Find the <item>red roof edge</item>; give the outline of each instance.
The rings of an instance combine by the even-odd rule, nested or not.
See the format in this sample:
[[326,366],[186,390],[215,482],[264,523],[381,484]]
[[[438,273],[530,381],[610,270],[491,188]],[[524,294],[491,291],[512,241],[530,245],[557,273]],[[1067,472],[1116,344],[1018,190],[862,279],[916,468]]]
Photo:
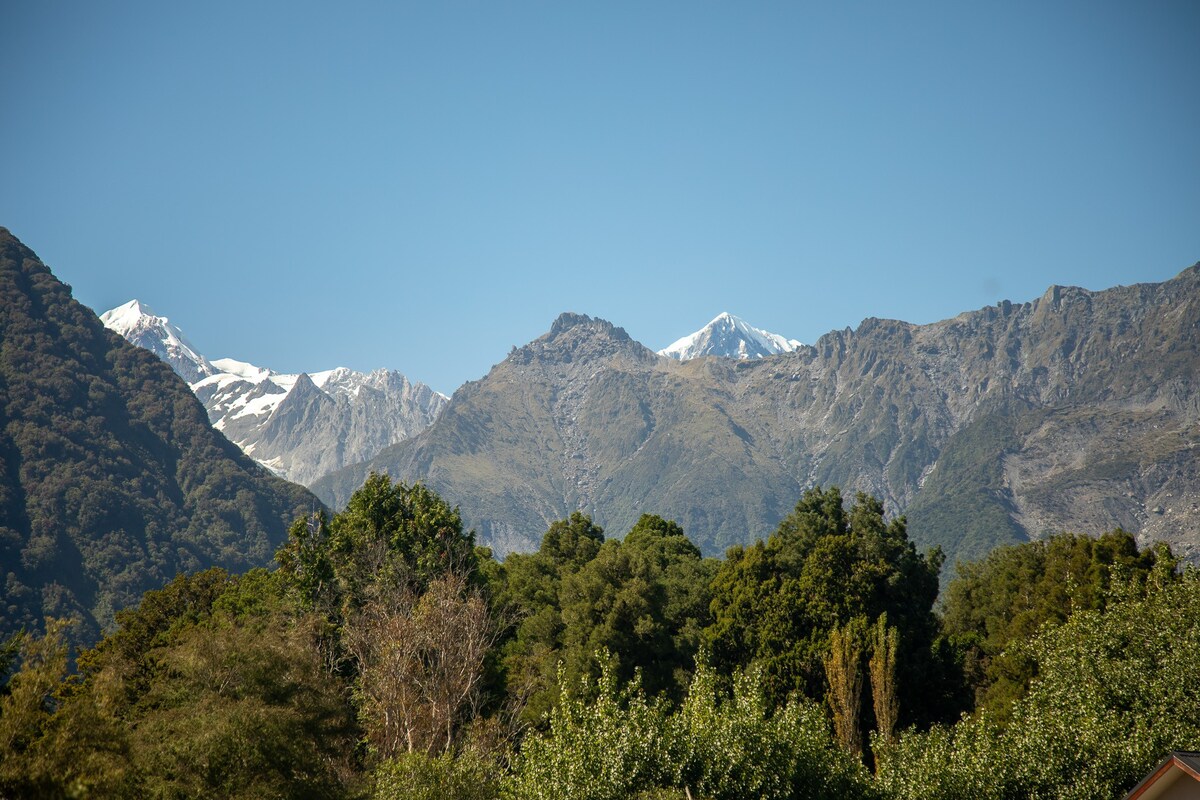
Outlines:
[[1200,783],[1200,753],[1184,751],[1172,751],[1161,761],[1149,775],[1140,782],[1125,796],[1124,800],[1136,800],[1141,796],[1173,767],[1177,767]]
[[1173,751],[1171,757],[1179,767],[1198,781],[1200,781],[1200,753],[1193,752]]

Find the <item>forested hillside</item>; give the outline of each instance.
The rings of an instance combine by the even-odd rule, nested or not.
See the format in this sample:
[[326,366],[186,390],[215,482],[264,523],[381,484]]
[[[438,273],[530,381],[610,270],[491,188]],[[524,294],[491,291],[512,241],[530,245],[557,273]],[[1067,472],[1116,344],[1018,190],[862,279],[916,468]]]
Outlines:
[[0,631],[10,633],[21,626],[38,626],[46,615],[80,620],[79,636],[92,640],[113,621],[115,611],[136,602],[144,591],[167,584],[176,574],[217,566],[240,572],[269,562],[295,515],[310,512],[319,502],[304,489],[272,477],[211,428],[203,408],[180,378],[156,357],[104,329],[92,311],[73,300],[70,289],[8,231],[0,227],[0,559],[5,577],[0,590]]
[[461,503],[464,516],[497,551],[534,549],[541,529],[576,509],[586,509],[607,529],[628,530],[647,507],[679,521],[709,556],[766,535],[784,518],[795,496],[809,486],[833,484],[879,497],[890,514],[907,513],[914,541],[942,547],[950,562],[980,559],[996,546],[1068,531],[1096,534],[1120,526],[1144,543],[1165,539],[1187,558],[1200,556],[1200,393],[1200,265],[1169,281],[1097,291],[1054,286],[1035,302],[999,304],[927,326],[870,318],[854,330],[835,331],[796,351],[750,361],[701,358],[682,363],[656,355],[607,321],[563,314],[546,335],[514,351],[481,380],[462,386],[430,430],[313,485],[317,494],[337,508],[373,469],[403,480],[421,480]]

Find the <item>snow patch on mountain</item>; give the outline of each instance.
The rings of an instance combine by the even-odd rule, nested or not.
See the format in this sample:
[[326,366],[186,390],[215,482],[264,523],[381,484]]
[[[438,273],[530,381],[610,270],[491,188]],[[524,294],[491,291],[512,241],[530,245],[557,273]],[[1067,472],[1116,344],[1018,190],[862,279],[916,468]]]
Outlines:
[[737,359],[749,359],[793,351],[802,346],[802,342],[753,327],[741,319],[728,313],[723,312],[701,329],[676,341],[667,347],[657,352],[661,355],[683,361],[702,356],[715,356]]
[[262,368],[249,363],[229,358],[213,359],[212,364],[219,369],[222,373],[256,383],[271,377],[272,373],[269,369]]

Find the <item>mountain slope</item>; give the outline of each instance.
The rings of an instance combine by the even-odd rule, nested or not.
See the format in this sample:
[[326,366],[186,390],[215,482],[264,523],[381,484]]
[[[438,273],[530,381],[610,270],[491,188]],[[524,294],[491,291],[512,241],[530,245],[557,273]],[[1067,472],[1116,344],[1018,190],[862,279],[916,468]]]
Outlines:
[[658,358],[606,322],[575,315],[561,316],[548,334],[512,354],[480,381],[462,387],[430,430],[313,485],[318,495],[338,506],[373,468],[407,480],[422,479],[462,506],[464,518],[499,550],[532,548],[548,522],[581,507],[618,535],[644,511],[674,517],[709,554],[769,532],[806,486],[833,484],[878,495],[891,513],[907,512],[915,539],[942,546],[951,558],[978,556],[998,544],[1065,529],[1095,533],[1121,525],[1145,539],[1162,537],[1193,556],[1200,553],[1200,522],[1191,505],[1200,501],[1195,447],[1200,446],[1200,400],[1196,392],[1200,352],[1200,265],[1170,281],[1097,292],[1055,286],[1031,304],[1004,303],[926,326],[869,318],[856,330],[835,331],[791,353],[744,361]]
[[[534,547],[549,522],[564,516],[564,510],[586,509],[615,531],[626,529],[648,508],[681,520],[694,519],[698,511],[727,522],[740,515],[748,520],[783,514],[800,487],[781,466],[745,444],[736,424],[711,412],[725,401],[722,379],[712,380],[726,365],[703,361],[683,364],[659,357],[612,324],[581,315],[563,314],[546,335],[515,351],[483,379],[460,387],[438,421],[422,435],[384,451],[369,463],[349,468],[315,484],[318,492],[342,502],[373,468],[410,479],[421,479],[458,504],[484,541],[502,551]],[[741,480],[745,474],[770,475],[775,483],[786,484],[789,501],[782,501],[778,493],[760,493]]]
[[427,428],[449,399],[421,383],[412,383],[399,372],[384,369],[365,374],[344,368],[302,375],[284,374],[232,359],[208,360],[186,341],[183,332],[136,300],[100,315],[105,325],[130,341],[155,353],[186,379],[207,410],[211,422],[246,453],[284,478],[305,484],[346,465],[366,460],[384,448]]
[[0,560],[7,574],[0,596],[0,633],[40,622],[44,614],[79,618],[87,639],[112,622],[113,612],[182,572],[218,565],[235,571],[268,564],[293,518],[318,504],[308,491],[271,476],[210,427],[204,410],[184,382],[160,359],[107,330],[35,256],[8,231],[0,227]]
[[722,313],[697,332],[681,338],[662,350],[657,354],[683,361],[702,356],[715,356],[738,359],[759,358],[780,353],[793,351],[802,346],[801,342],[759,329],[728,313]]

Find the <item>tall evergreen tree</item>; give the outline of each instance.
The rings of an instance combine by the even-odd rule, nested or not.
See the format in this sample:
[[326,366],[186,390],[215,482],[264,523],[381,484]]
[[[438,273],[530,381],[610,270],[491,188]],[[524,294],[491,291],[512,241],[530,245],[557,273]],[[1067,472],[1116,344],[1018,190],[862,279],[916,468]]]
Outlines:
[[953,665],[936,645],[939,629],[933,608],[937,595],[941,553],[919,554],[907,536],[904,518],[885,521],[880,501],[860,493],[851,507],[845,509],[839,489],[809,489],[771,536],[748,547],[731,547],[713,582],[713,621],[705,633],[717,667],[726,672],[758,663],[764,668],[769,689],[778,702],[797,689],[814,698],[824,697],[827,686],[823,664],[830,649],[831,632],[859,619],[867,627],[884,615],[899,632],[896,681],[901,723],[923,721],[955,713],[954,700],[929,689],[942,683],[953,687]]

